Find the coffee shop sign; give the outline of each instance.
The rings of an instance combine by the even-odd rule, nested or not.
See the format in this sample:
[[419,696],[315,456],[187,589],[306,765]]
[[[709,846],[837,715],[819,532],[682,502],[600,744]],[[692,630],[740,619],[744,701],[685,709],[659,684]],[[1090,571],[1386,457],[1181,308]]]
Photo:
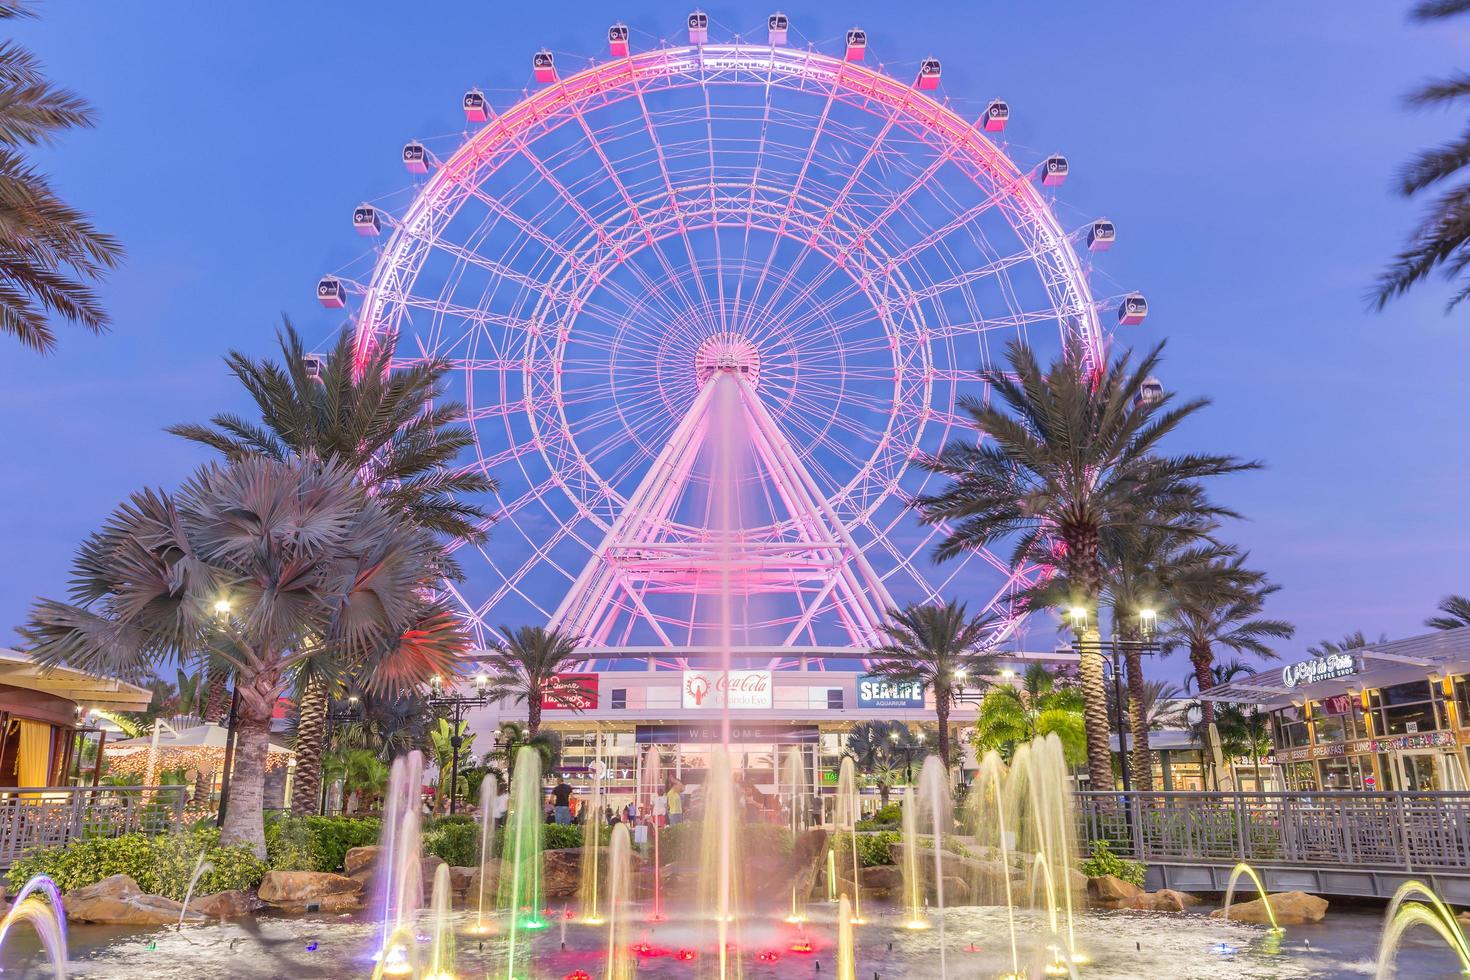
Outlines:
[[1335,653],[1286,666],[1282,670],[1282,679],[1285,686],[1290,688],[1348,676],[1358,672],[1358,662],[1352,655]]

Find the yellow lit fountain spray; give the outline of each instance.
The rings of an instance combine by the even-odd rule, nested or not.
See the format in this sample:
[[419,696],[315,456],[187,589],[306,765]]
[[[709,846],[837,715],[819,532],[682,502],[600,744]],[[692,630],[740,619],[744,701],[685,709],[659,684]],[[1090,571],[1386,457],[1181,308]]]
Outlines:
[[630,946],[630,909],[632,901],[631,841],[627,825],[619,822],[613,829],[608,853],[606,898],[608,927],[607,932],[605,980],[634,980],[635,964]]
[[855,945],[855,930],[847,896],[842,896],[839,901],[838,913],[838,935],[836,980],[856,980]]
[[431,902],[431,920],[432,924],[430,962],[428,971],[422,980],[456,980],[454,969],[455,950],[453,928],[453,914],[451,906],[451,888],[449,866],[441,863],[436,869]]
[[1267,913],[1271,926],[1271,932],[1277,935],[1285,934],[1283,929],[1278,924],[1263,882],[1255,870],[1248,863],[1242,862],[1234,867],[1228,880],[1222,915],[1225,920],[1229,920],[1229,914],[1238,880],[1243,876],[1247,876],[1254,884]]
[[[999,901],[1006,907],[1009,945],[1011,956],[1011,973],[1002,980],[1021,980],[1015,920],[1015,903],[1011,881],[1011,833],[1007,825],[1003,783],[1005,766],[998,753],[990,751],[981,760],[979,771],[972,784],[967,808],[964,814],[966,828],[980,847],[989,849],[999,857],[1000,874],[983,876],[977,872],[971,884],[972,896],[987,904]],[[995,877],[1001,881],[1001,895],[985,894],[992,891]]]
[[[794,746],[788,749],[783,766],[783,789],[788,801],[788,824],[794,839],[806,828],[806,790],[805,769],[800,749]],[[791,893],[791,907],[785,922],[797,924],[806,922],[806,895],[801,893],[797,883],[793,882]]]
[[859,816],[856,774],[854,762],[850,756],[844,756],[840,764],[835,818],[836,830],[840,833],[846,831],[852,859],[853,886],[852,891],[852,920],[854,924],[863,924],[860,893],[860,859],[858,847],[856,826]]
[[700,906],[707,922],[713,924],[716,969],[711,972],[722,980],[741,975],[740,957],[734,954],[739,946],[739,920],[736,914],[741,893],[736,855],[740,801],[736,795],[730,754],[724,746],[716,746],[712,748],[703,791],[703,818],[700,851]]
[[929,929],[930,925],[922,911],[924,885],[919,867],[918,852],[917,806],[912,787],[904,787],[902,806],[903,861],[902,871],[907,916],[904,927],[911,930]]
[[584,840],[581,857],[579,895],[581,922],[590,925],[602,925],[605,921],[601,899],[601,881],[603,849],[601,843],[602,833],[606,825],[602,779],[603,773],[599,751],[595,757],[591,794],[583,806],[583,828]]
[[[498,798],[498,785],[494,773],[487,773],[481,784],[480,813],[480,841],[476,922],[468,931],[473,935],[484,936],[493,932],[494,875],[490,861],[495,837],[495,814]],[[487,895],[491,897],[487,908]]]
[[[1441,937],[1458,957],[1462,975],[1470,976],[1470,943],[1453,912],[1429,887],[1421,882],[1412,880],[1403,884],[1396,892],[1386,910],[1385,925],[1377,954],[1376,980],[1387,980],[1394,976],[1394,961],[1404,933],[1415,925],[1427,926]],[[1417,896],[1428,900],[1428,905],[1421,902],[1407,901],[1411,896]]]

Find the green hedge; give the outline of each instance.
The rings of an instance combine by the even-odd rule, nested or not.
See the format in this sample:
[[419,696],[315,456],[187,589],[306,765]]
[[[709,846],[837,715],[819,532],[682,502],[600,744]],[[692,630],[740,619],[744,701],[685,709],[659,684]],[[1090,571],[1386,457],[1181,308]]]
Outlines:
[[36,850],[14,862],[7,874],[8,887],[13,893],[35,874],[48,874],[65,893],[92,884],[115,874],[126,874],[133,878],[144,892],[182,901],[201,851],[214,868],[200,878],[195,890],[200,895],[227,889],[251,889],[257,886],[270,865],[256,858],[249,848],[242,846],[220,847],[218,829],[210,827],[169,835],[128,834],[113,838],[93,838],[74,841],[68,845]]
[[[860,865],[866,867],[889,865],[893,863],[888,847],[890,843],[902,842],[902,834],[896,831],[885,830],[876,832],[858,832],[856,839]],[[832,838],[835,842],[836,860],[846,867],[850,866],[853,836],[846,833],[837,833]]]
[[380,821],[376,818],[349,818],[316,816],[296,817],[277,816],[268,820],[265,829],[268,857],[271,867],[278,870],[304,870],[337,872],[343,869],[346,852],[351,848],[377,844],[380,834]]

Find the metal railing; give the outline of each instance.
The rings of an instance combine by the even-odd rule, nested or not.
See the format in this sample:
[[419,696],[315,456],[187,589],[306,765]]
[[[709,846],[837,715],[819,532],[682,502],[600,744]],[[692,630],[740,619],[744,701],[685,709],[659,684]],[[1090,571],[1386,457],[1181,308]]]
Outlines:
[[165,832],[182,825],[188,787],[180,785],[148,787],[126,786],[6,788],[0,791],[0,867],[6,867],[31,850],[90,837],[111,837],[134,832],[153,834]]
[[1255,792],[1216,793],[1198,792],[1078,793],[1078,815],[1084,840],[1108,839],[1116,853],[1152,863],[1232,863],[1245,860],[1251,864],[1470,873],[1470,792],[1327,792],[1321,793]]

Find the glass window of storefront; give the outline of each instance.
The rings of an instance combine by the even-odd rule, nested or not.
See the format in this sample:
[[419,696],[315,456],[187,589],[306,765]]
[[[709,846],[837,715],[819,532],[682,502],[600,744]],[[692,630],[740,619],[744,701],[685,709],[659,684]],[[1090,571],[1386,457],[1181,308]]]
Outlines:
[[1438,730],[1440,713],[1436,711],[1433,693],[1434,686],[1427,679],[1387,687],[1370,692],[1370,708],[1373,713],[1376,733],[1380,735],[1394,735]]
[[1276,745],[1283,747],[1296,747],[1310,744],[1306,713],[1301,707],[1293,705],[1271,713],[1276,735]]

